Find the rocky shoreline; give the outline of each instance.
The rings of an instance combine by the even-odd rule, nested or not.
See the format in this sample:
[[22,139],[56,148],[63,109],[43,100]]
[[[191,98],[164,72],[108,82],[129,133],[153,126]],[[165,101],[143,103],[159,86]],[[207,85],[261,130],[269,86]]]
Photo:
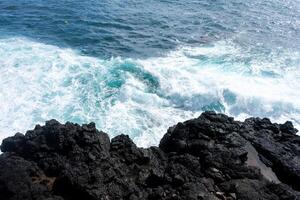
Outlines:
[[275,200],[284,199],[288,200],[300,199],[300,137],[296,135],[297,130],[293,126],[291,122],[280,124],[271,123],[269,119],[250,118],[243,122],[239,122],[228,116],[211,112],[205,112],[199,118],[186,121],[169,128],[158,147],[138,148],[128,136],[120,135],[110,140],[107,134],[96,129],[93,123],[81,126],[73,123],[61,124],[54,120],[47,121],[45,126],[36,126],[34,130],[28,131],[25,135],[18,133],[14,136],[5,139],[1,145],[0,166],[0,200],[7,200],[97,200],[116,200],[120,199],[131,200],[149,199],[188,200],[204,199],[213,200],[221,199],[225,200],[244,199],[254,200],[263,199]]

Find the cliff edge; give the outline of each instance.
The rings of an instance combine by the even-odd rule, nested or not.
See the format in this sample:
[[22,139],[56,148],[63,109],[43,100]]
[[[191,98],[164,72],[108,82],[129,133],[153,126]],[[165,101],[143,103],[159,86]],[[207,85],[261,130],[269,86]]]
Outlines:
[[205,112],[199,117],[170,127],[162,139],[158,147],[138,148],[128,136],[120,135],[110,140],[107,134],[96,129],[94,124],[80,125],[71,123],[61,124],[54,120],[47,121],[45,126],[37,125],[34,130],[28,131],[25,135],[18,133],[14,136],[4,139],[0,149],[4,152],[0,156],[0,200],[6,200],[116,200],[120,199],[131,200],[149,199],[154,200],[162,199],[167,200],[196,200],[200,199],[217,200],[253,199],[286,200],[300,199],[300,137],[296,135],[297,130],[293,126],[291,122],[280,124],[271,123],[269,119],[249,118],[243,122],[239,122],[228,116],[211,112]]

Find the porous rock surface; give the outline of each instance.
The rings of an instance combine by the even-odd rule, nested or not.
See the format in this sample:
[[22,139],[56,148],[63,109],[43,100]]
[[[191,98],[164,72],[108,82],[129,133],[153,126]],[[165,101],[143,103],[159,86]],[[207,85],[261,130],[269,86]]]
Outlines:
[[205,112],[199,118],[180,123],[169,129],[162,139],[158,147],[138,148],[128,136],[120,135],[110,140],[107,134],[96,129],[93,123],[81,126],[73,123],[61,124],[54,120],[47,121],[45,126],[36,126],[34,130],[28,131],[25,135],[18,133],[14,136],[5,139],[1,145],[0,166],[0,200],[6,200],[99,200],[116,200],[121,199],[128,200],[153,199],[192,200],[201,199],[216,200],[221,199],[225,200],[244,199],[255,200],[264,199],[275,200],[284,199],[289,200],[300,199],[300,137],[296,135],[297,131],[289,121],[284,124],[273,124],[267,119],[252,118],[239,122],[228,116],[211,112]]

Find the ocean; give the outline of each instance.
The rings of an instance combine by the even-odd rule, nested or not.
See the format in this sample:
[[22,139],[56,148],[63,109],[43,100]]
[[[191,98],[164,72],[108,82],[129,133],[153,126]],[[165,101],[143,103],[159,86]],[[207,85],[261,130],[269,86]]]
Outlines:
[[140,146],[157,145],[167,128],[181,121],[196,117],[206,110],[211,110],[234,116],[238,121],[250,117],[268,117],[274,122],[292,121],[296,128],[300,127],[300,0],[254,0],[250,1],[234,0],[150,0],[146,1],[128,0],[91,0],[87,1],[69,0],[0,0],[0,140],[17,132],[24,133],[38,124],[43,124],[47,120],[54,118],[62,122],[70,121],[79,124],[95,122],[98,129],[105,131],[112,137],[121,134],[127,134]]

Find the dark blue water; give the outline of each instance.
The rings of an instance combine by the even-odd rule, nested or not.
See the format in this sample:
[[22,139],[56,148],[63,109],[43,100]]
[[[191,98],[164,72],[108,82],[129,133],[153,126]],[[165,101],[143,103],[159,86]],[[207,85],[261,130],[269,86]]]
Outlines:
[[0,30],[10,35],[20,35],[60,46],[65,46],[77,49],[88,55],[104,57],[118,56],[135,57],[153,56],[173,49],[182,44],[193,45],[206,44],[218,40],[233,38],[246,47],[252,47],[261,42],[265,48],[283,47],[298,48],[300,40],[299,33],[300,1],[285,1],[275,0],[261,1],[257,0],[251,1],[221,0],[207,1],[192,1],[180,0],[170,1],[152,0],[143,2],[132,0],[127,1],[95,0],[88,1],[68,0],[61,1],[53,0],[42,1],[34,0],[19,0],[15,1],[0,0]]
[[300,80],[300,51],[300,1],[282,1],[278,0],[258,1],[214,0],[188,1],[151,0],[143,2],[139,1],[93,0],[88,1],[68,0],[61,1],[53,0],[0,0],[0,111],[0,134],[4,136],[31,128],[36,123],[41,123],[50,118],[80,123],[95,121],[98,127],[115,135],[121,133],[129,134],[141,145],[155,144],[168,126],[175,122],[199,115],[204,110],[213,110],[233,115],[240,119],[250,116],[267,116],[276,121],[292,120],[296,125],[300,123],[300,97],[298,93]]

